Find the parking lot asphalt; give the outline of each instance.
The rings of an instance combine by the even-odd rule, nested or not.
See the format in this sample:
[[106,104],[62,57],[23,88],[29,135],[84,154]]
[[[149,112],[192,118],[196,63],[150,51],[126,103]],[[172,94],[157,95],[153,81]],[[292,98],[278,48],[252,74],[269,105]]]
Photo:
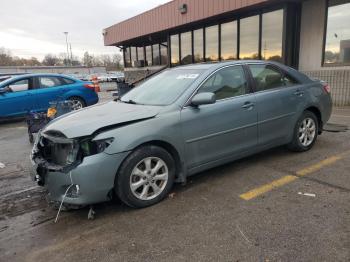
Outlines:
[[[136,210],[126,207],[118,201],[96,205],[96,218],[92,221],[87,219],[88,208],[62,213],[57,224],[53,223],[57,212],[47,205],[44,189],[37,186],[30,180],[28,171],[30,166],[29,153],[31,149],[23,121],[0,125],[0,164],[0,186],[0,261],[269,261],[350,261],[350,132],[323,132],[312,150],[305,153],[293,153],[282,147],[270,150],[202,173],[190,178],[186,185],[176,185],[167,199],[159,204],[146,209]],[[328,130],[334,129],[334,124],[350,126],[350,108],[336,108],[333,113]],[[103,100],[111,99],[110,94],[102,93]]]

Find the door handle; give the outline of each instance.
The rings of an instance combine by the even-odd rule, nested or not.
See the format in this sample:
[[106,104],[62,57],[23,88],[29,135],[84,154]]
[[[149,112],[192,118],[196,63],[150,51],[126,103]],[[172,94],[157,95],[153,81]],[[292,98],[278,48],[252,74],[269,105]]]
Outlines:
[[300,90],[296,90],[294,93],[294,95],[299,96],[303,96],[304,92]]
[[250,109],[254,107],[254,104],[251,102],[245,102],[242,107],[244,109]]

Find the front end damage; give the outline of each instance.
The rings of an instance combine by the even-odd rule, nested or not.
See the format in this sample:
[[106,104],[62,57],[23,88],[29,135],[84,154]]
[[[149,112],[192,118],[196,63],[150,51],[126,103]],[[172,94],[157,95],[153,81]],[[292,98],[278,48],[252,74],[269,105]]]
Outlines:
[[45,179],[46,175],[49,171],[54,172],[61,172],[66,174],[75,168],[81,163],[83,159],[83,155],[80,149],[80,145],[79,140],[66,138],[64,135],[58,132],[52,132],[50,133],[39,133],[37,140],[33,148],[31,158],[36,170],[35,181],[41,186],[45,186]]
[[109,155],[103,152],[113,141],[113,138],[96,141],[94,141],[92,137],[68,138],[61,133],[56,131],[47,131],[39,134],[32,151],[31,158],[34,169],[33,176],[34,180],[41,186],[45,186],[48,190],[50,200],[57,202],[63,201],[67,204],[78,205],[85,205],[109,200],[111,196],[111,191],[113,188],[116,171],[124,158],[124,154],[119,154]]

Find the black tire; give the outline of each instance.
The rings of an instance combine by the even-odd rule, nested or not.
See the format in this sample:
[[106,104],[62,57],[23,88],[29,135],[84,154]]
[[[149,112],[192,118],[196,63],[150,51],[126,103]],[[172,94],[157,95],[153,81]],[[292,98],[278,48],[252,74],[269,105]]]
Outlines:
[[76,110],[86,107],[86,101],[85,103],[84,99],[81,98],[76,96],[72,96],[74,97],[70,97],[68,100],[73,102],[74,103],[79,103],[81,104],[81,108],[73,109]]
[[[304,152],[310,150],[316,142],[319,130],[319,122],[315,114],[310,111],[304,111],[300,118],[298,120],[295,126],[293,135],[293,139],[289,145],[288,143],[288,149],[295,152]],[[315,133],[314,137],[312,141],[309,145],[303,145],[300,140],[299,138],[300,132],[299,134],[299,129],[300,129],[304,120],[306,120],[307,119],[312,119],[314,123],[315,127]]]
[[[152,145],[147,145],[137,149],[133,152],[125,159],[120,168],[116,177],[115,182],[114,189],[117,195],[123,203],[131,207],[138,208],[142,208],[150,206],[155,204],[159,202],[167,196],[171,189],[173,185],[175,176],[175,162],[172,156],[164,149],[160,147]],[[133,169],[141,162],[145,159],[150,157],[159,158],[166,164],[168,173],[168,180],[165,182],[166,184],[162,192],[156,197],[152,199],[148,200],[143,200],[135,196],[131,189],[131,177]]]

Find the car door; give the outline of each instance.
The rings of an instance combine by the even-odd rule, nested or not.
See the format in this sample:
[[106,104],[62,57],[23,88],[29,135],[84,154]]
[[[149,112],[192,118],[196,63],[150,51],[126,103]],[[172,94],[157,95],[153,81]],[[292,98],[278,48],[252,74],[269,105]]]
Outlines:
[[0,94],[0,117],[11,117],[22,116],[28,113],[32,108],[32,100],[33,98],[30,93],[30,88],[32,85],[32,78],[24,78],[16,80],[11,82],[2,88],[6,88],[10,91]]
[[303,94],[300,90],[300,86],[296,80],[289,76],[274,65],[259,63],[261,64],[249,64],[248,66],[254,80],[256,102],[258,115],[258,141],[259,145],[268,147],[289,142],[290,133],[294,131],[295,118],[299,108],[303,102],[302,98]]
[[242,154],[253,148],[257,143],[257,115],[254,94],[250,93],[249,87],[244,68],[239,65],[237,66],[230,66],[220,69],[208,78],[198,90],[198,93],[203,92],[211,92],[215,94],[217,99],[215,104],[206,105],[195,107],[189,105],[184,107],[181,113],[181,121],[182,131],[185,142],[185,150],[188,168],[191,169],[222,160],[233,157],[235,155]]
[[52,76],[38,76],[34,78],[34,85],[31,92],[35,99],[33,107],[34,107],[33,111],[41,112],[46,111],[49,107],[51,102],[57,101],[61,99],[63,94],[65,91],[65,82],[61,81],[60,77]]

